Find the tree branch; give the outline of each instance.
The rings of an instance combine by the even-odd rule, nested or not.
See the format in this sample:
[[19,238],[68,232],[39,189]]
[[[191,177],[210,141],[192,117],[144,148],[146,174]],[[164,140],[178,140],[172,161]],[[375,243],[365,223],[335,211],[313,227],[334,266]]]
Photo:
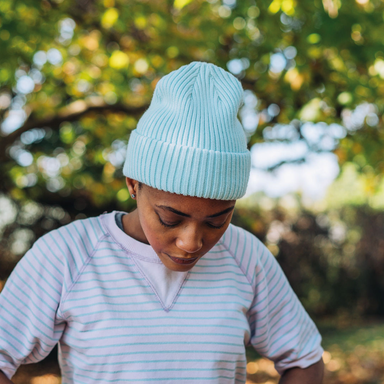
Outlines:
[[138,107],[131,107],[121,104],[109,105],[105,104],[97,105],[89,105],[84,101],[78,100],[59,111],[53,116],[42,119],[35,119],[33,113],[29,117],[22,126],[10,134],[0,139],[0,161],[7,160],[6,148],[21,136],[21,134],[31,129],[49,127],[53,129],[58,129],[62,122],[67,121],[69,122],[78,120],[82,117],[90,113],[121,112],[132,116],[141,116],[148,107],[150,105],[145,105]]
[[[256,170],[268,172],[274,172],[282,166],[286,164],[302,164],[308,161],[306,157],[307,156],[305,156],[295,159],[283,160],[269,167],[258,167],[252,164],[251,169]],[[311,153],[322,154],[326,153],[330,153],[331,151],[319,149],[320,148],[314,148],[310,146],[308,146],[310,154]]]
[[272,166],[264,168],[262,167],[258,167],[254,165],[251,166],[252,169],[255,170],[263,171],[268,172],[273,172],[277,170],[280,167],[285,164],[302,164],[306,162],[306,158],[304,157],[302,157],[302,158],[290,160],[284,160],[275,164]]

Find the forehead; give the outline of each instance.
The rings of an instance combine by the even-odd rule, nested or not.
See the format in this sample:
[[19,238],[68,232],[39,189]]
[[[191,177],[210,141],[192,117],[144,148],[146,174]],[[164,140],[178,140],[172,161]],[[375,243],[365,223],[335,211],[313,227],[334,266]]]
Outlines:
[[200,214],[205,216],[209,216],[217,213],[235,205],[236,200],[218,200],[195,197],[181,195],[163,191],[155,189],[144,184],[142,191],[147,195],[153,205],[161,205],[171,207],[177,210],[192,216]]

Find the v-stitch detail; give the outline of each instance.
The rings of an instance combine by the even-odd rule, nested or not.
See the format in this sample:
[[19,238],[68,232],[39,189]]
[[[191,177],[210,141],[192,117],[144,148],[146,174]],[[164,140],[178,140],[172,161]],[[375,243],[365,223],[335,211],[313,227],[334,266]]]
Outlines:
[[[167,306],[160,296],[159,292],[158,291],[152,282],[136,259],[136,258],[131,256],[131,258],[134,262],[139,271],[142,275],[156,296],[162,307],[165,312],[169,312],[173,307],[175,305],[180,292],[185,282],[188,278],[189,276],[189,272],[186,273],[183,279],[182,278],[174,294],[169,306]],[[141,260],[145,262],[147,261],[143,259],[142,259]]]

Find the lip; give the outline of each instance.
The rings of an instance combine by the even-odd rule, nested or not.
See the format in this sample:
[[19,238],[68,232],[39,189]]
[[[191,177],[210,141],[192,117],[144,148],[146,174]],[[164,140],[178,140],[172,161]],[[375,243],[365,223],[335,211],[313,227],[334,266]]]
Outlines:
[[198,258],[199,257],[189,258],[180,258],[171,256],[167,254],[166,254],[172,261],[178,264],[185,265],[189,265],[194,263]]

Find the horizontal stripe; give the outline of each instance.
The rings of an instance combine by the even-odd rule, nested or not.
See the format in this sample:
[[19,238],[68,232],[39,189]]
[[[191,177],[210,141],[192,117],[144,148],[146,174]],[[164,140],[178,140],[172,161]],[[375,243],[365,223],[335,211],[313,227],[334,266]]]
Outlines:
[[[96,298],[112,299],[125,298],[129,298],[143,296],[153,296],[156,294],[152,292],[149,292],[145,293],[130,294],[120,295],[107,295],[99,294],[91,296],[78,297],[70,299],[65,300],[66,303],[70,302],[74,302],[84,300],[88,300]],[[71,307],[72,309],[75,307]],[[93,304],[96,305],[98,304]]]
[[[74,340],[85,341],[101,340],[117,338],[144,337],[173,336],[177,336],[180,338],[187,336],[207,336],[214,337],[218,336],[239,338],[239,335],[228,334],[224,333],[202,333],[197,330],[195,333],[188,332],[184,332],[181,334],[177,332],[172,332],[150,333],[143,333],[125,334],[121,333],[117,335],[111,335],[96,337],[86,337],[80,338],[72,336],[68,334],[66,335]],[[136,346],[136,341],[135,344]]]
[[[246,362],[240,362],[236,360],[226,360],[204,359],[185,359],[167,359],[147,360],[149,359],[141,360],[126,360],[118,362],[112,363],[109,361],[105,365],[111,365],[109,364],[117,365],[140,364],[155,364],[172,363],[172,364],[180,362],[183,363],[197,363],[195,362],[209,364],[213,363],[234,364],[241,368],[245,368]],[[85,360],[78,357],[77,356],[77,360],[82,362],[87,365],[92,366],[101,366],[97,363],[90,364]]]
[[[163,323],[165,324],[135,325],[125,326],[123,325],[107,327],[99,327],[94,330],[87,330],[86,333],[98,332],[110,330],[119,330],[120,332],[126,329],[137,329],[144,328],[142,329],[163,328],[165,329],[170,328],[192,328],[190,327],[197,328],[206,328],[209,324],[175,324]],[[215,324],[215,328],[219,328],[238,329],[244,330],[246,328],[232,325],[219,324]],[[75,331],[84,333],[80,330],[76,329],[75,325],[71,328],[71,332]],[[193,319],[185,318],[192,322]],[[213,321],[217,319],[215,318]],[[178,319],[173,319],[176,320]]]
[[[158,351],[154,350],[149,350],[147,351],[132,351],[134,352],[125,351],[121,353],[108,353],[108,357],[113,357],[133,355],[137,355],[160,354],[164,355],[169,354],[174,355],[187,353],[185,354],[191,354],[191,350],[162,350]],[[237,353],[232,350],[228,351],[216,350],[210,350],[206,349],[202,350],[194,349],[193,352],[195,354],[200,354],[198,355],[205,354],[229,355],[238,356],[243,356],[243,351]],[[97,357],[105,358],[105,351],[100,355],[91,354],[87,353],[86,357],[99,358]],[[62,351],[63,355],[68,352]]]

